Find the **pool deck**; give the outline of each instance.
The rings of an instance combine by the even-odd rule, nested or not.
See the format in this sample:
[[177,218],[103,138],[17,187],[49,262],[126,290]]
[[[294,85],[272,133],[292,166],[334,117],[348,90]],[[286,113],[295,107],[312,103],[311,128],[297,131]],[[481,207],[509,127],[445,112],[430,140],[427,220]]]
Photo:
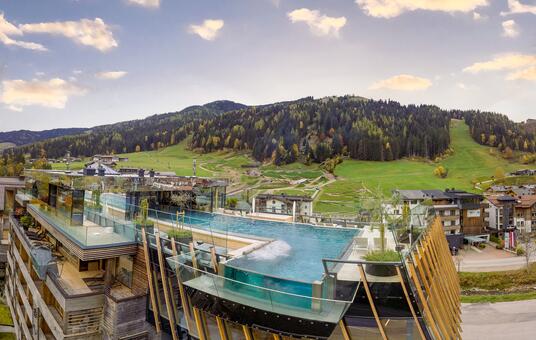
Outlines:
[[[369,251],[374,250],[374,238],[379,238],[380,234],[378,230],[372,230],[368,227],[363,229],[363,231],[359,236],[359,238],[368,238],[368,243],[366,248],[359,248],[355,239],[348,251],[343,257],[344,260],[355,261],[363,260],[363,258]],[[337,272],[337,278],[341,280],[359,282],[361,278],[357,264],[350,264],[346,263],[338,266],[335,271]],[[398,282],[399,280],[397,276],[391,277],[380,277],[367,274],[366,277],[369,282]],[[396,244],[392,232],[385,232],[386,240],[386,249],[395,249]]]

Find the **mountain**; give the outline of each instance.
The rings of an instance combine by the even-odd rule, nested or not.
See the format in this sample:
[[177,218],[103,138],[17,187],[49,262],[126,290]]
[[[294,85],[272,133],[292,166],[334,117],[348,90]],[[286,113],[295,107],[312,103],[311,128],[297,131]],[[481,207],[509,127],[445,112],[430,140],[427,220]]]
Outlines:
[[344,96],[315,99],[309,97],[294,101],[230,111],[208,120],[201,129],[193,131],[191,144],[192,148],[200,148],[207,152],[225,148],[242,149],[251,151],[254,158],[261,161],[271,159],[277,164],[291,163],[301,158],[306,161],[322,162],[334,156],[343,154],[355,159],[383,161],[415,156],[431,158],[438,156],[449,147],[449,115],[434,105],[402,105],[394,101],[365,100],[361,97]]
[[156,150],[179,143],[190,136],[189,147],[200,152],[209,152],[225,149],[242,150],[248,152],[259,161],[269,160],[278,165],[297,161],[321,163],[341,155],[358,160],[389,161],[404,158],[418,157],[434,159],[448,151],[450,143],[449,123],[452,118],[463,119],[469,127],[472,138],[478,143],[495,147],[510,154],[512,150],[536,152],[536,138],[534,132],[521,123],[512,122],[507,116],[491,112],[450,110],[445,110],[433,105],[403,105],[393,100],[375,100],[354,96],[333,96],[316,99],[309,97],[296,100],[256,106],[249,106],[225,100],[188,107],[180,111],[154,115],[141,119],[94,127],[81,133],[47,139],[12,149],[15,155],[30,154],[33,159],[44,155],[50,158],[60,158],[69,150],[72,156],[90,156],[96,154],[114,154]]
[[72,156],[91,156],[95,154],[106,154],[153,150],[178,143],[193,131],[198,129],[206,121],[231,110],[240,110],[248,106],[230,101],[220,100],[203,105],[191,106],[179,111],[153,115],[143,119],[127,121],[95,127],[77,134],[52,138],[16,148],[15,152],[30,154],[32,158],[40,158],[44,149],[48,158],[56,158],[63,157],[69,150]]
[[0,143],[10,143],[14,144],[18,146],[28,144],[47,139],[52,138],[69,135],[78,134],[83,132],[88,129],[82,128],[59,128],[49,130],[37,131],[23,130],[4,132],[0,132]]

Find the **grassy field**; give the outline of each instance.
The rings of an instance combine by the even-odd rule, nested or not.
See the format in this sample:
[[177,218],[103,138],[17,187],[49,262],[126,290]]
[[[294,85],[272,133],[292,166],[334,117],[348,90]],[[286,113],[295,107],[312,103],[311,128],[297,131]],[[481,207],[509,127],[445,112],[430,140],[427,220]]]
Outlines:
[[[338,177],[337,181],[324,187],[318,199],[315,203],[315,211],[322,212],[332,212],[338,207],[340,212],[353,211],[356,191],[362,187],[373,188],[380,187],[387,195],[394,189],[437,189],[454,188],[474,191],[474,183],[488,179],[494,174],[497,168],[501,168],[506,172],[521,168],[526,168],[526,165],[508,161],[499,156],[490,153],[490,148],[475,143],[470,136],[468,127],[464,122],[452,120],[451,125],[451,146],[454,152],[439,163],[405,159],[388,162],[381,162],[346,160],[336,168],[335,173]],[[433,175],[433,169],[440,164],[449,170],[447,178],[439,178]]]
[[[460,283],[462,291],[462,302],[472,303],[517,301],[531,299],[536,299],[536,292],[532,290],[536,282],[536,264],[532,263],[530,273],[523,269],[510,271],[496,272],[463,272],[459,273]],[[480,290],[476,293],[472,292],[475,288]]]
[[461,303],[485,303],[508,302],[525,300],[536,299],[536,292],[524,292],[522,293],[515,293],[495,295],[475,295],[461,296]]

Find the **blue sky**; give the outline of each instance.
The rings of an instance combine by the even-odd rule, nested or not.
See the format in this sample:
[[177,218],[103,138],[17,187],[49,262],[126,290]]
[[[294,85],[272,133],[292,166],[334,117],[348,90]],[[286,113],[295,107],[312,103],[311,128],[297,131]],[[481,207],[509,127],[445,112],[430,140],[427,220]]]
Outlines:
[[518,121],[536,117],[536,2],[529,0],[332,0],[328,1],[254,0],[34,0],[0,0],[0,131],[19,129],[39,130],[60,127],[85,127],[144,117],[153,114],[179,110],[187,106],[224,98],[253,105],[303,97],[354,94],[372,98],[390,98],[406,103],[426,103],[448,108],[473,108],[501,112]]

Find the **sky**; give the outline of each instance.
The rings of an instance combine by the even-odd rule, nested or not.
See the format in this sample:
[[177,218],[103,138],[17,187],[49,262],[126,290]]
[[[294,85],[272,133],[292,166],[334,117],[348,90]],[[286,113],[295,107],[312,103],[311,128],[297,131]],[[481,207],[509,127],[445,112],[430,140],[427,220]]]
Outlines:
[[0,131],[24,129],[39,130],[63,127],[87,127],[146,117],[153,114],[177,111],[188,106],[226,99],[250,105],[263,104],[309,96],[319,97],[352,94],[377,99],[393,99],[405,104],[434,104],[446,109],[477,109],[504,113],[517,122],[536,117],[536,1],[530,0],[156,0],[0,0]]

